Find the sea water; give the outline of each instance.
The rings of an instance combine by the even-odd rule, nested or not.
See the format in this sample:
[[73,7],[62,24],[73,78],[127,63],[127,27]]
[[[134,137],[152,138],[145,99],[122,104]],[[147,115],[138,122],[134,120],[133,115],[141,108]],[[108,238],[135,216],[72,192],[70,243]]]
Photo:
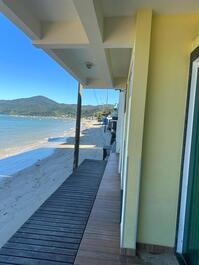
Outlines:
[[66,131],[74,128],[75,124],[75,120],[69,119],[60,119],[41,117],[24,117],[18,116],[0,115],[0,151],[10,148],[17,148],[21,146],[29,145],[47,140],[52,141],[53,137],[63,136]]

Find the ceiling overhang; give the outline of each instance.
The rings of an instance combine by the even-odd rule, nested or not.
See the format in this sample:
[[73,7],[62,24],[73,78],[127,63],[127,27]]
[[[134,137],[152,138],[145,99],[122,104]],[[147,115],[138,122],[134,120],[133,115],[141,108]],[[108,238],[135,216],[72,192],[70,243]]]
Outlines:
[[[115,88],[118,86],[125,86],[129,67],[131,51],[133,45],[134,21],[133,16],[104,17],[101,2],[97,0],[57,0],[59,1],[45,0],[36,1],[30,0],[0,0],[0,7],[3,13],[27,34],[31,38],[33,43],[36,47],[41,48],[46,52],[74,77],[86,87],[97,88]],[[56,9],[60,8],[59,13]],[[66,16],[64,16],[64,7]]]
[[[137,10],[143,8],[148,8],[153,9],[157,12],[164,13],[191,11],[191,7],[199,11],[199,5],[198,0],[181,0],[180,7],[178,0],[134,0],[54,0],[0,0],[0,10],[31,38],[33,43],[36,47],[41,48],[77,79],[84,87],[99,88],[125,88],[129,69],[131,54],[134,42],[135,22],[135,15]],[[172,4],[167,3],[170,1]]]

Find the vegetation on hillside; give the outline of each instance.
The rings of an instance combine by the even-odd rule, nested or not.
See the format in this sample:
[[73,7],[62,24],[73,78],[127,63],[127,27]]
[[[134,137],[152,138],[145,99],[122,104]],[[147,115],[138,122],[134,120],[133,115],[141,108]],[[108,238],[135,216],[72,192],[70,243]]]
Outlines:
[[[76,104],[61,104],[54,101],[48,98],[41,96],[37,96],[35,97],[18,99],[14,100],[0,100],[0,114],[15,115],[33,116],[60,117],[72,117],[72,118],[76,116]],[[90,105],[82,105],[82,117],[93,117],[93,116],[97,117],[101,116],[104,112],[107,113],[112,112],[113,108],[113,105],[105,105],[107,106],[101,105],[96,106]]]

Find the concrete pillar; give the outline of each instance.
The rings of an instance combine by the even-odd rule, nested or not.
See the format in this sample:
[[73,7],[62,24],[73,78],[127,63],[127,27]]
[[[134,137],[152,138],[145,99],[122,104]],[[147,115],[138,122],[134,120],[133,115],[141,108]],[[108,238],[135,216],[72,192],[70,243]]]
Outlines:
[[124,165],[125,169],[123,172],[125,181],[123,195],[124,193],[123,200],[122,219],[121,226],[121,247],[123,250],[124,254],[130,255],[134,254],[136,249],[137,231],[139,200],[140,181],[141,171],[142,147],[144,123],[145,103],[147,88],[150,46],[151,32],[152,14],[152,10],[142,10],[137,13],[136,25],[135,42],[132,56],[132,60],[129,77],[128,94],[129,101],[127,114],[126,139],[126,165]]

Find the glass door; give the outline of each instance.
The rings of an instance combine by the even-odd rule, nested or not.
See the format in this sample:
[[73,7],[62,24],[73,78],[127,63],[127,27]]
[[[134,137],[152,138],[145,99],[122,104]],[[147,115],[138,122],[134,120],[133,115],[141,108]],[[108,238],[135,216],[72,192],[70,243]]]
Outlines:
[[196,86],[195,95],[195,105],[194,109],[193,122],[191,142],[190,158],[189,162],[188,185],[186,205],[185,220],[184,232],[183,247],[183,255],[187,263],[191,265],[199,265],[199,70],[197,70]]

